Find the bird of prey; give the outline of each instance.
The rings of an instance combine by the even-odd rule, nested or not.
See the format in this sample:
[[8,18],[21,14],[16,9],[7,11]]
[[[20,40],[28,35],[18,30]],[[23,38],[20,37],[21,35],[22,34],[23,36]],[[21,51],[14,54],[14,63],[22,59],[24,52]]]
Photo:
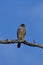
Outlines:
[[[18,40],[23,40],[24,37],[26,33],[25,26],[25,24],[21,24],[17,31],[17,36]],[[17,46],[19,49],[21,45],[20,41]]]

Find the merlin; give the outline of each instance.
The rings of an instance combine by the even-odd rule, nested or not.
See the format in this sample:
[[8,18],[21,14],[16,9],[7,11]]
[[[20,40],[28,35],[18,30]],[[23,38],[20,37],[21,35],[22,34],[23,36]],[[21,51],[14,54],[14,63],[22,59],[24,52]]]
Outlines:
[[[26,33],[25,26],[25,24],[21,24],[17,31],[17,36],[18,40],[23,40],[24,37]],[[17,46],[19,49],[21,45],[20,41]]]

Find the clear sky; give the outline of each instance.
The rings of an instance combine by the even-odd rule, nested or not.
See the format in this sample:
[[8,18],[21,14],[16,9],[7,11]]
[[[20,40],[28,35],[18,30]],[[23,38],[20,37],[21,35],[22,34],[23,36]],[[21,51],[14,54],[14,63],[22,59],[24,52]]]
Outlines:
[[[11,39],[15,39],[18,37],[16,36],[17,28],[21,25],[19,24],[24,23],[26,27],[27,35],[26,33],[25,39],[30,42],[33,42],[33,40],[37,40],[35,41],[39,44],[42,44],[43,46],[43,1],[41,0],[0,0],[0,39],[2,40],[7,39],[7,38],[11,40]],[[7,45],[0,45],[0,65],[43,65],[43,49],[30,47],[22,44],[20,49],[17,48],[17,44],[11,44]]]

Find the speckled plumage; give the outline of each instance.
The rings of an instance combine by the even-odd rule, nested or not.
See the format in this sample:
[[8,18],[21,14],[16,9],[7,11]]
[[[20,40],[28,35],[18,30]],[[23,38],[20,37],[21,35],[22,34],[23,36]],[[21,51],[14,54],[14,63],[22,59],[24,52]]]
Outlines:
[[[26,33],[25,26],[24,24],[21,24],[17,31],[17,34],[18,40],[23,40],[24,37]],[[18,43],[17,47],[20,48],[21,43]]]

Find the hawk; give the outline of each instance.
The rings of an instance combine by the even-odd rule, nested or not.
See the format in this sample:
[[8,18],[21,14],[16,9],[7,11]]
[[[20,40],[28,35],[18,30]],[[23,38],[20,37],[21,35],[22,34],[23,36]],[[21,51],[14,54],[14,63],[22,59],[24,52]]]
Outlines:
[[[25,24],[21,24],[17,31],[17,36],[18,40],[23,40],[24,37],[26,33],[25,26]],[[17,46],[19,49],[21,45],[20,41]]]

